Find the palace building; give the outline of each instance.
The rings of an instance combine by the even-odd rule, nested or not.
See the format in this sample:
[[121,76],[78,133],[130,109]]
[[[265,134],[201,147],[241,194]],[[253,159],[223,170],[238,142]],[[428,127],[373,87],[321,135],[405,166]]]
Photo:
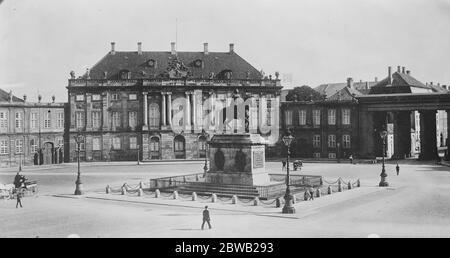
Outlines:
[[28,102],[25,94],[22,99],[14,96],[12,92],[8,93],[0,89],[0,167],[17,167],[27,165],[42,165],[62,163],[64,160],[64,151],[65,103],[55,103],[55,97],[52,97],[52,103],[41,103],[42,97],[38,96],[38,103]]
[[175,43],[171,43],[171,51],[142,51],[142,44],[138,43],[136,51],[116,51],[114,41],[109,52],[82,76],[76,78],[73,71],[68,82],[68,106],[70,117],[67,122],[67,140],[70,144],[66,151],[71,161],[76,161],[77,157],[75,135],[82,134],[85,141],[80,145],[80,156],[82,161],[108,161],[131,160],[142,160],[203,159],[206,154],[207,142],[223,120],[219,121],[222,108],[230,104],[232,100],[238,97],[245,99],[252,98],[252,103],[246,111],[252,127],[261,122],[270,125],[278,116],[272,115],[278,105],[269,99],[278,100],[282,88],[277,73],[275,78],[265,76],[234,51],[234,44],[229,44],[229,50],[225,52],[210,52],[205,42],[202,51],[194,52],[177,51]]

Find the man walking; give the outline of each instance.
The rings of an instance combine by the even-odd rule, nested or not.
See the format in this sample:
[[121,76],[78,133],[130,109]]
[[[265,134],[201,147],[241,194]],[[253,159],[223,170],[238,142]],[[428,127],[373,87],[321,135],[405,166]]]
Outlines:
[[285,171],[286,169],[286,161],[282,161],[282,171]]
[[397,175],[398,177],[399,173],[400,168],[397,162],[396,169]]
[[22,195],[22,191],[19,189],[17,189],[16,196],[17,201],[16,204],[16,210],[18,207],[19,204],[22,209],[23,207],[21,201]]
[[208,206],[205,206],[205,210],[203,210],[203,222],[201,228],[203,231],[204,227],[206,221],[209,227],[210,230],[212,228],[210,222],[210,215],[208,210]]

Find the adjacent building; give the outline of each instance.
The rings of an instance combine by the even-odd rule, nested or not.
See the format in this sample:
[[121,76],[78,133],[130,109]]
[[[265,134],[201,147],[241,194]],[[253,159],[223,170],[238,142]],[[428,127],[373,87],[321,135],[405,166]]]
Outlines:
[[257,114],[261,111],[266,124],[270,124],[273,119],[272,108],[278,108],[278,104],[272,103],[270,99],[278,100],[282,88],[277,73],[276,78],[266,77],[235,52],[233,43],[229,45],[229,50],[224,52],[212,52],[208,50],[208,43],[204,44],[203,51],[195,52],[176,51],[175,43],[171,43],[171,51],[143,51],[141,42],[135,51],[115,51],[115,43],[111,43],[111,50],[81,77],[76,78],[72,71],[68,84],[68,106],[69,110],[67,140],[70,144],[66,151],[72,162],[77,159],[76,144],[73,136],[81,133],[84,137],[84,142],[80,144],[82,161],[107,161],[130,160],[143,160],[202,159],[206,156],[207,141],[211,136],[211,130],[223,123],[219,119],[221,110],[237,97],[245,99],[252,97],[254,101],[246,111],[249,115],[250,127],[259,122]]
[[14,96],[12,92],[8,93],[0,89],[0,167],[14,167],[22,165],[42,165],[60,163],[64,161],[64,134],[65,122],[64,103],[56,103],[54,96],[51,103],[41,103],[42,97],[38,96],[38,103],[28,102],[25,94],[22,99]]

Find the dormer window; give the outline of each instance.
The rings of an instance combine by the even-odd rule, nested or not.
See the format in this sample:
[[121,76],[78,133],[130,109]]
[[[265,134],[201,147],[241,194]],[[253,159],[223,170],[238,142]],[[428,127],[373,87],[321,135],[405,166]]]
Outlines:
[[157,64],[156,60],[151,59],[147,61],[147,66],[152,68],[156,68]]
[[221,80],[225,79],[227,80],[232,79],[232,71],[230,70],[225,70],[221,71],[221,72],[218,77],[220,78],[218,79],[223,79]]
[[198,59],[194,61],[194,67],[199,68],[203,68],[203,61],[199,59]]
[[131,72],[127,70],[121,70],[119,73],[119,78],[122,79],[131,79]]

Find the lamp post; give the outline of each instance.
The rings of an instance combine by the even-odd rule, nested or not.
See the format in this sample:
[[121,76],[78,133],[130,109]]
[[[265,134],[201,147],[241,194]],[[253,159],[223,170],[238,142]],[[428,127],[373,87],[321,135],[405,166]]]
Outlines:
[[78,132],[76,136],[74,136],[76,144],[77,144],[77,154],[78,170],[76,184],[75,195],[81,195],[83,194],[82,183],[80,177],[81,177],[80,168],[80,146],[84,139],[83,135],[79,132]]
[[289,132],[287,135],[283,137],[283,141],[285,145],[287,148],[287,159],[286,157],[287,162],[287,166],[286,187],[286,192],[284,197],[285,201],[284,208],[283,206],[282,213],[287,214],[291,214],[295,213],[295,209],[293,206],[293,197],[290,192],[290,176],[289,165],[290,145],[294,138]]
[[338,141],[337,146],[337,162],[340,163],[340,144]]
[[203,167],[204,171],[204,177],[206,177],[206,174],[208,170],[208,153],[207,149],[208,151],[207,137],[208,135],[204,129],[202,129],[202,133],[201,134],[205,139],[206,143],[205,141],[205,158],[204,169]]
[[140,165],[140,145],[137,145],[137,165]]
[[383,146],[382,161],[382,171],[380,175],[381,179],[380,183],[379,184],[380,187],[386,187],[389,185],[387,181],[386,180],[387,175],[385,169],[385,160],[386,146],[386,142],[387,134],[388,134],[386,130],[382,130],[380,133],[380,138],[381,136]]

